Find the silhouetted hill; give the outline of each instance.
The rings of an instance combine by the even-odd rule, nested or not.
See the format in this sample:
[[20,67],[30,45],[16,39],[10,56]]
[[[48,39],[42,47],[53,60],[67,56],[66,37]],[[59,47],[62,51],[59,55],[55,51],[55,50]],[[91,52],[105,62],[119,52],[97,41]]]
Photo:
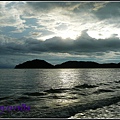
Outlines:
[[95,62],[87,61],[68,61],[66,62],[65,62],[61,64],[55,65],[55,68],[120,68],[120,63],[116,64],[118,63],[108,63],[100,64]]
[[57,65],[54,66],[57,68],[98,68],[99,66],[99,64],[95,62],[85,61],[67,61],[67,62]]
[[15,66],[15,68],[20,68],[18,69],[23,68],[120,68],[120,63],[116,64],[118,63],[108,63],[100,64],[95,62],[87,61],[68,61],[61,64],[59,64],[55,65],[55,66],[43,60],[40,60],[36,59],[34,60],[25,62],[21,64]]
[[21,64],[15,66],[15,68],[54,68],[54,66],[47,62],[43,60],[40,60],[36,59],[34,60],[25,62]]

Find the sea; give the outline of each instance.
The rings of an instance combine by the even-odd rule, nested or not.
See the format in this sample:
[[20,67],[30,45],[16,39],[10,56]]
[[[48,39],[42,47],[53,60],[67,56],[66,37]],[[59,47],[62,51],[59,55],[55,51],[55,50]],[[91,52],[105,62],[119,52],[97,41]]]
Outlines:
[[15,106],[25,104],[30,107],[30,111],[13,111],[15,110],[8,111],[4,111],[0,114],[0,118],[64,118],[71,119],[88,118],[86,119],[93,118],[109,118],[120,119],[120,68],[96,69],[90,69],[84,68],[86,69],[0,69],[0,106]]

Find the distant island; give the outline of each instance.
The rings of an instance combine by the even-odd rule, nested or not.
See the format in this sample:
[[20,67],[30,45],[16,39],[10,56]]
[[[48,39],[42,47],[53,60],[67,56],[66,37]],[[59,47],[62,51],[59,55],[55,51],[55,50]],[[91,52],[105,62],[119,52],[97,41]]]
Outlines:
[[15,68],[20,68],[18,69],[23,68],[54,68],[54,66],[47,62],[43,60],[42,60],[34,59],[36,60],[28,61],[27,61],[21,64],[15,66]]
[[87,61],[68,61],[61,64],[53,65],[49,63],[44,60],[34,59],[36,60],[28,61],[27,61],[18,65],[15,66],[15,69],[31,69],[46,68],[44,69],[49,68],[47,69],[51,68],[49,69],[54,68],[54,69],[57,68],[120,68],[120,63],[108,63],[100,64],[95,62]]

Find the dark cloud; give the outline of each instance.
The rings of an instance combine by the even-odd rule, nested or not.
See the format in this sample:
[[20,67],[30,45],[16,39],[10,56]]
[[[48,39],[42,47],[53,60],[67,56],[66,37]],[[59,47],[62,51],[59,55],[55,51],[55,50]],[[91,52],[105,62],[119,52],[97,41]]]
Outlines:
[[101,9],[94,11],[93,12],[96,16],[97,17],[101,20],[105,19],[114,18],[114,17],[118,18],[120,13],[120,2],[110,2],[106,4],[106,6],[101,8]]
[[73,10],[73,12],[78,13],[82,13],[80,12],[84,13],[83,12],[85,13],[86,12],[89,13],[87,12],[91,12],[92,8],[94,8],[94,3],[96,2],[81,2],[81,5]]
[[27,2],[28,7],[29,7],[37,11],[37,12],[40,11],[38,12],[48,11],[58,8],[63,8],[68,9],[66,8],[71,8],[71,10],[73,10],[77,8],[75,6],[82,3],[78,2]]
[[5,54],[5,53],[9,54],[20,53],[40,53],[44,52],[63,53],[78,54],[78,55],[82,53],[85,54],[101,52],[105,52],[116,51],[114,52],[120,51],[120,39],[118,39],[114,34],[111,38],[105,39],[101,39],[97,40],[87,35],[86,30],[85,30],[80,37],[75,40],[70,39],[66,39],[66,40],[59,37],[55,37],[48,39],[44,41],[42,41],[34,39],[26,39],[22,42],[24,43],[10,42],[9,42],[5,44],[0,46],[1,48],[0,54]]

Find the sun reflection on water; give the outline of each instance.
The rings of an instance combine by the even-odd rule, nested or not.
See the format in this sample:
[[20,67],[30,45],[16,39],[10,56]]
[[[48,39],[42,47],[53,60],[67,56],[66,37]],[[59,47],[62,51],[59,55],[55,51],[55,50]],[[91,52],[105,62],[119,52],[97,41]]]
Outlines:
[[64,87],[69,87],[67,88],[71,87],[74,87],[78,73],[75,72],[78,72],[73,69],[61,69],[59,72],[59,79],[61,80]]

